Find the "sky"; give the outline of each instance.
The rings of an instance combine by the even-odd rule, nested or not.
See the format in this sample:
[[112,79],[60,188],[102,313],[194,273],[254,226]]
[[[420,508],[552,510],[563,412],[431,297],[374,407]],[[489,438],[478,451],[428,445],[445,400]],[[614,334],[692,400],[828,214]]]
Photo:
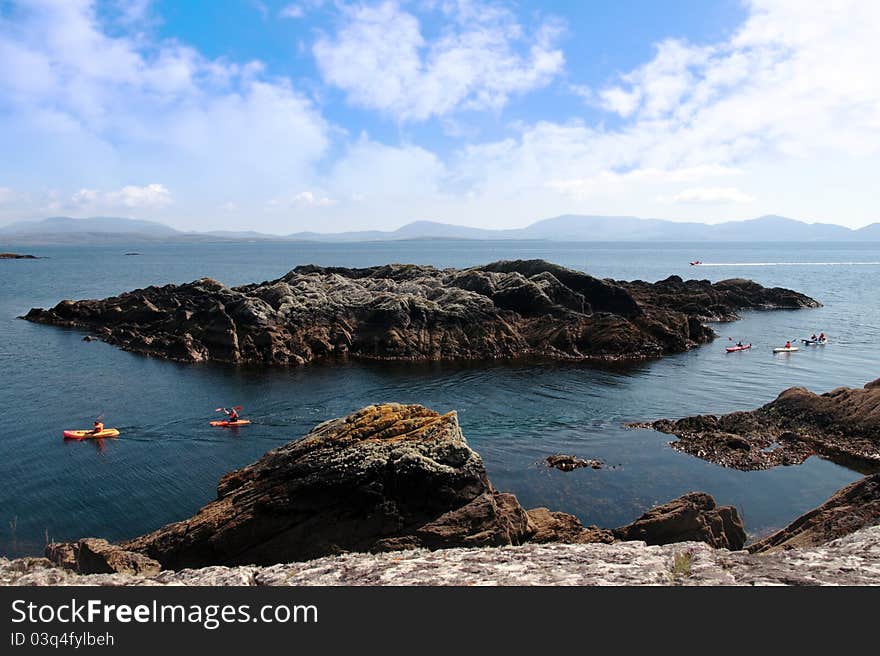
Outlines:
[[305,230],[393,229],[410,221],[427,220],[489,228],[522,227],[542,218],[565,214],[621,215],[714,222],[774,214],[857,227],[880,220],[880,77],[877,73],[880,2],[869,0],[653,0],[509,2],[486,0],[189,0],[0,0],[0,224],[52,216],[119,216],[156,220],[180,229],[256,230],[281,234]]

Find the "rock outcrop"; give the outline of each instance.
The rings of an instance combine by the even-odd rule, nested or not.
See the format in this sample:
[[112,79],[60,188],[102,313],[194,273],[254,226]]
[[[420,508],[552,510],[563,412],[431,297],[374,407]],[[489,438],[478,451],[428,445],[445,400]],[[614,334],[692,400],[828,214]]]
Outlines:
[[52,543],[46,546],[45,557],[56,566],[75,571],[80,574],[105,574],[114,573],[134,575],[150,575],[158,573],[162,567],[158,562],[141,554],[126,550],[103,539],[91,538],[84,538],[75,543]]
[[735,508],[731,506],[717,506],[715,500],[707,493],[693,492],[650,510],[631,524],[614,530],[613,533],[617,539],[642,541],[649,545],[658,545],[689,541],[703,542],[717,548],[723,548],[736,551],[742,549],[746,539],[746,532]]
[[322,423],[301,439],[269,452],[255,463],[225,475],[219,483],[217,500],[206,505],[193,517],[123,543],[121,548],[142,553],[172,569],[210,565],[267,564],[302,560],[345,551],[368,551],[518,544],[526,540],[530,532],[527,516],[514,496],[493,490],[480,457],[467,445],[454,412],[442,415],[418,405],[385,404],[367,407],[347,417]]
[[397,264],[359,269],[300,266],[277,280],[231,288],[207,277],[188,284],[145,288],[102,300],[61,301],[53,309],[33,309],[23,318],[40,323],[84,329],[126,350],[181,361],[214,361],[289,365],[336,358],[411,360],[500,359],[527,357],[581,360],[639,359],[680,352],[711,340],[716,334],[702,322],[734,320],[741,309],[800,308],[819,306],[814,300],[790,290],[765,288],[748,280],[686,281],[674,276],[657,283],[603,280],[540,260],[500,262],[464,270]]
[[841,489],[820,506],[798,518],[787,527],[749,546],[749,551],[755,553],[764,553],[803,547],[812,547],[821,545],[866,527],[880,525],[880,474],[874,474],[859,480]]
[[632,424],[641,427],[648,427],[677,436],[678,440],[670,444],[675,448],[720,465],[745,470],[767,469],[779,465],[800,464],[810,456],[816,454],[864,473],[880,472],[880,378],[860,388],[841,387],[819,396],[801,387],[787,389],[772,402],[752,412],[736,412],[721,416],[703,415],[674,420],[663,419],[647,424]]
[[0,254],[0,259],[38,259],[36,256],[28,254],[21,254],[15,253],[5,252]]

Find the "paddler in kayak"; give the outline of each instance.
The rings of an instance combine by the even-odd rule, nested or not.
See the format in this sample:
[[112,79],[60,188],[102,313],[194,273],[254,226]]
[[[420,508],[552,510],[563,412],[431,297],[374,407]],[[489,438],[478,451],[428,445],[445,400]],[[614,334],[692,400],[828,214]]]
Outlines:
[[240,417],[235,407],[231,408],[221,408],[220,410],[225,413],[228,417],[228,422],[234,422],[238,421]]
[[820,334],[818,338],[818,341],[822,342],[827,340],[827,338],[824,332],[820,332]]
[[786,341],[784,348],[789,349],[793,348],[792,347],[790,340],[788,341]]
[[104,424],[98,419],[93,422],[93,428],[92,433],[97,434],[98,434],[104,431]]

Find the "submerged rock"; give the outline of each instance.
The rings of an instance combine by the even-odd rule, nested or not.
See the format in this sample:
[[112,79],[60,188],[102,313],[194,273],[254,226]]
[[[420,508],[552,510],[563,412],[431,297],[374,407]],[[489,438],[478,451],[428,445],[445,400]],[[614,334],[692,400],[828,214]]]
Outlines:
[[549,466],[565,472],[580,468],[602,469],[603,464],[600,460],[590,459],[583,459],[573,455],[559,454],[548,456],[545,460]]
[[358,269],[300,266],[277,280],[231,288],[207,277],[188,284],[145,288],[102,300],[62,301],[50,310],[33,308],[24,318],[31,321],[94,331],[101,339],[131,351],[181,361],[218,361],[293,365],[337,358],[419,360],[502,359],[528,357],[580,360],[639,359],[680,352],[713,339],[716,334],[702,322],[709,320],[734,320],[741,309],[817,307],[818,302],[790,290],[765,288],[749,280],[687,281],[674,277],[655,283],[604,280],[540,260],[517,260],[460,270],[397,264]]
[[720,465],[743,470],[767,469],[779,465],[799,464],[812,455],[816,454],[864,473],[880,472],[880,378],[860,388],[841,387],[819,396],[801,387],[787,389],[772,402],[754,411],[733,413],[721,416],[703,415],[674,420],[662,419],[649,424],[633,424],[675,435],[679,439],[671,444],[675,448]]

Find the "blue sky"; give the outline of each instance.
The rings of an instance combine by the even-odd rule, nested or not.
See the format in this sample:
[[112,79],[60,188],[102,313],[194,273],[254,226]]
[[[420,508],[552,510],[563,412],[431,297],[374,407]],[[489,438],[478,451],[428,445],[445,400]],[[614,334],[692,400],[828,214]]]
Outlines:
[[484,227],[514,227],[563,212],[713,221],[748,218],[769,213],[856,226],[880,220],[874,182],[880,161],[880,83],[873,66],[880,23],[880,2],[795,0],[560,2],[465,0],[338,1],[0,0],[0,169],[0,223],[52,215],[114,215],[153,219],[186,229],[254,229],[277,233],[395,227],[412,220],[426,219]]

